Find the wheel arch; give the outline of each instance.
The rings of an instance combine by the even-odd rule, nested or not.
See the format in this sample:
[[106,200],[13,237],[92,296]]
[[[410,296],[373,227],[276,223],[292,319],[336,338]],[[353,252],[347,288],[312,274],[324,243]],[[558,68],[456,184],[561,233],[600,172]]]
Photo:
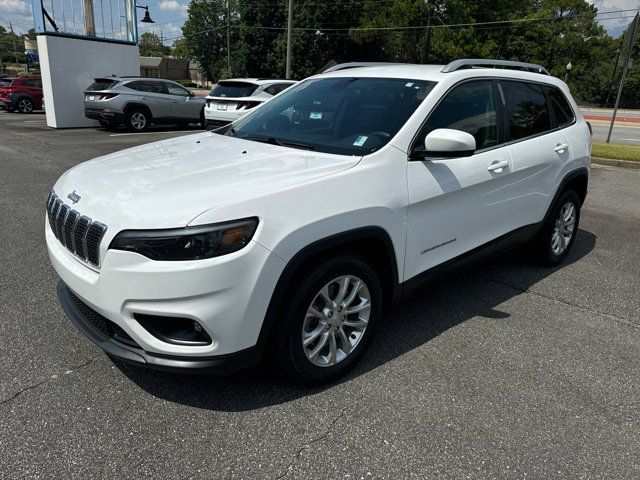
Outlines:
[[153,119],[153,116],[149,107],[143,103],[133,102],[127,102],[123,108],[123,112],[125,116],[133,109],[141,109],[145,111],[149,116],[150,123]]
[[276,284],[269,303],[258,338],[257,345],[261,353],[264,353],[282,307],[282,300],[290,289],[295,285],[295,279],[304,273],[306,267],[324,258],[341,253],[351,252],[367,258],[378,273],[383,291],[383,302],[386,304],[400,300],[401,294],[401,286],[399,282],[397,262],[394,247],[390,236],[383,228],[375,226],[358,228],[332,235],[309,244],[297,252],[286,265]]
[[578,194],[582,205],[586,198],[589,173],[587,167],[581,167],[566,174],[561,181],[543,219],[543,223],[546,222],[552,210],[558,199],[563,193],[569,189],[574,189]]

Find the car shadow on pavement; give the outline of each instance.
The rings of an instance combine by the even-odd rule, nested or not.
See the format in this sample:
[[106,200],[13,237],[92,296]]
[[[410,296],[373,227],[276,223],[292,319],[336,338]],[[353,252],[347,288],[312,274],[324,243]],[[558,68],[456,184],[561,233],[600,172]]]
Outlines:
[[287,402],[303,396],[315,394],[340,383],[351,381],[428,342],[447,330],[475,317],[509,320],[510,314],[499,310],[499,306],[557,271],[587,256],[595,248],[597,236],[590,232],[580,229],[570,254],[560,266],[551,268],[536,266],[528,259],[526,249],[517,250],[492,259],[419,291],[416,295],[385,311],[369,349],[356,367],[345,376],[332,384],[311,388],[292,385],[276,377],[269,368],[259,367],[227,377],[212,377],[170,373],[133,366],[114,360],[115,365],[131,380],[151,395],[173,402],[198,408],[220,411],[247,411]]

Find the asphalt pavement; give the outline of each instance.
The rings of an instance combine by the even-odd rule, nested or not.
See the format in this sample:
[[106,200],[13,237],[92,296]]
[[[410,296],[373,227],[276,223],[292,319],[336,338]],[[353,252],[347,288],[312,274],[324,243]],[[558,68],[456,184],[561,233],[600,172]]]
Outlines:
[[640,467],[640,245],[640,171],[594,167],[576,244],[566,262],[559,268],[540,268],[528,261],[526,250],[495,259],[432,287],[384,313],[382,324],[366,357],[347,378],[322,388],[306,389],[287,384],[259,368],[223,379],[175,375],[114,363],[76,330],[61,310],[55,294],[56,275],[49,264],[43,238],[44,204],[51,187],[61,173],[86,159],[139,144],[185,134],[171,129],[154,130],[145,135],[125,135],[97,129],[52,130],[42,126],[42,117],[0,113],[0,455],[0,479],[43,478],[335,479],[586,478],[637,478]]
[[[611,143],[634,145],[640,146],[640,110],[632,110],[620,109],[617,113],[615,122],[611,137]],[[613,109],[592,108],[581,108],[582,113],[588,121],[592,124],[594,141],[605,142],[607,138],[613,113]]]

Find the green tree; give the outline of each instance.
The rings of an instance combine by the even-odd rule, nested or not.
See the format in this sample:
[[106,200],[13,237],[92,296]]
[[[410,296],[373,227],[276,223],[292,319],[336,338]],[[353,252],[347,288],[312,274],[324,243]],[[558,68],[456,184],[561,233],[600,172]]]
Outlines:
[[140,55],[143,56],[159,57],[170,54],[170,48],[164,45],[161,40],[156,34],[149,32],[145,32],[140,36],[139,43],[139,47]]

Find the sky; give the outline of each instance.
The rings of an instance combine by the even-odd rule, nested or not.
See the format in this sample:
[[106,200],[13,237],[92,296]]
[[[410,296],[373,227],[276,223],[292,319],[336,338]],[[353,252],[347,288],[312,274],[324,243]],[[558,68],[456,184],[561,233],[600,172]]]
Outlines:
[[[181,35],[181,27],[187,16],[187,8],[190,0],[142,0],[137,3],[149,6],[150,17],[157,23],[151,24],[139,23],[139,34],[149,31],[163,37],[165,44],[170,45]],[[0,0],[0,24],[8,29],[10,21],[16,33],[23,33],[33,26],[33,19],[31,9],[31,0]],[[44,0],[44,4],[49,13],[53,10],[57,22],[62,23],[62,8],[64,4],[66,25],[69,30],[73,28],[71,9],[72,5],[79,11],[82,0]],[[619,17],[633,17],[634,12],[629,12],[607,14],[599,16],[599,21],[612,36],[619,37],[632,19]],[[639,9],[639,0],[586,0],[597,6],[600,12]],[[94,2],[96,24],[100,30],[101,15],[97,5],[103,3],[106,14],[106,30],[111,31],[109,27],[109,5],[113,12],[117,11],[118,1],[122,4],[123,0],[102,0]],[[76,28],[80,31],[81,27],[78,14],[76,21]],[[138,14],[140,20],[145,12],[139,9]],[[114,30],[119,30],[116,19]],[[113,19],[118,17],[116,12]]]

